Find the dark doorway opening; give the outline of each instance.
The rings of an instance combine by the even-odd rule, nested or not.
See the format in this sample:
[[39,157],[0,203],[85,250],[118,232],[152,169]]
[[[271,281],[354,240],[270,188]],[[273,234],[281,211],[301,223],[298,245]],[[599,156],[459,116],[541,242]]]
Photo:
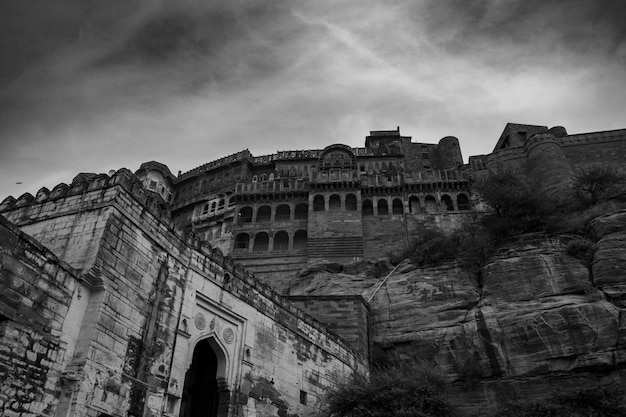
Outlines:
[[206,338],[200,342],[195,346],[192,362],[190,367],[186,374],[181,407],[180,417],[218,417],[219,395],[217,376],[218,359],[216,354]]

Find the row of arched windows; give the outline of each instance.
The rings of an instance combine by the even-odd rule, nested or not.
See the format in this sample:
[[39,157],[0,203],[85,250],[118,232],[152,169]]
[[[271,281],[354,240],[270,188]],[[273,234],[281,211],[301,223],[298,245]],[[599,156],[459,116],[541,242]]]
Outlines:
[[[418,197],[413,195],[409,197],[409,213],[416,213],[425,212],[430,213],[441,211],[457,211],[471,210],[469,199],[465,194],[458,194],[456,200],[456,207],[451,196],[445,194],[441,196],[440,205],[434,195],[426,195],[423,200],[423,205]],[[386,198],[381,198],[376,201],[376,213],[379,215],[389,215],[389,210],[388,202]],[[392,199],[391,214],[400,215],[404,213],[404,205],[400,198]],[[374,215],[374,205],[373,201],[369,199],[364,199],[362,205],[362,214],[365,216]]]
[[308,217],[308,203],[300,203],[295,206],[292,219],[292,208],[287,204],[279,204],[273,214],[272,207],[269,205],[262,205],[257,208],[255,218],[255,213],[252,207],[248,206],[242,207],[239,211],[238,215],[240,223],[263,222],[277,221],[306,220]]
[[[226,202],[224,198],[220,198],[222,199],[211,201],[213,202],[208,202],[203,205],[201,214],[204,215],[216,212],[224,209]],[[233,195],[228,201],[228,207],[231,207],[235,205],[235,198]]]
[[[249,206],[245,206],[240,209],[238,215],[240,223],[303,220],[308,220],[308,203],[298,203],[293,211],[289,204],[279,204],[274,211],[270,205],[261,205],[255,210]],[[461,211],[470,209],[469,198],[464,194],[457,194],[455,205],[451,196],[443,194],[438,202],[434,195],[426,195],[422,201],[415,195],[409,196],[409,213],[425,212],[429,213],[443,211]],[[386,198],[380,198],[376,200],[364,199],[362,203],[362,214],[366,216],[375,214],[382,215],[401,215],[405,212],[403,200],[395,197],[391,202],[391,206]],[[357,211],[357,198],[355,194],[347,194],[343,203],[339,194],[331,194],[328,199],[328,206],[326,206],[326,199],[324,195],[316,195],[313,199],[313,211],[336,211],[344,209],[348,211]]]
[[[332,211],[342,209],[342,203],[340,195],[336,194],[332,194],[329,198],[328,205],[328,209]],[[313,211],[326,211],[326,201],[324,195],[316,195],[313,200]],[[345,198],[345,210],[352,211],[357,211],[357,198],[355,194],[347,194]]]
[[275,233],[272,239],[267,232],[259,232],[255,234],[253,240],[248,233],[241,233],[236,236],[235,243],[235,251],[246,251],[259,252],[276,251],[299,250],[305,250],[307,247],[307,233],[304,229],[296,231],[291,240],[288,231],[281,230]]

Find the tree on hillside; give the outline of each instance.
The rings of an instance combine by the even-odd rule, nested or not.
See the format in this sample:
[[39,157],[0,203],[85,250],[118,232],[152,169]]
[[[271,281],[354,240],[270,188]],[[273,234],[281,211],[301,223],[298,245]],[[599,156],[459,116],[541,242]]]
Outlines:
[[624,176],[614,168],[606,166],[604,167],[593,167],[581,170],[575,175],[574,179],[573,188],[576,192],[582,204],[596,205],[600,200],[611,193],[616,192],[620,184],[624,183]]
[[541,227],[546,216],[553,204],[550,204],[549,199],[540,194],[536,190],[525,178],[510,171],[492,172],[487,176],[479,179],[473,183],[472,187],[474,192],[478,193],[481,197],[494,211],[495,216],[485,217],[485,224],[492,235],[499,237],[536,230]]
[[453,409],[444,399],[446,384],[443,378],[435,369],[419,363],[407,362],[393,366],[374,368],[369,375],[355,374],[348,379],[339,383],[327,393],[328,415],[336,417],[449,417],[454,415]]

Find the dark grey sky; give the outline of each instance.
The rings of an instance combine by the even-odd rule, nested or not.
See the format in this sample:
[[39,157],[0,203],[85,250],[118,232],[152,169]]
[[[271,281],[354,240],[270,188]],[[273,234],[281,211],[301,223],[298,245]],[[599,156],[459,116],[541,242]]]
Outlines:
[[261,1],[137,0],[0,0],[0,196],[15,195],[70,181],[79,172],[104,172],[122,167],[136,169],[141,162],[154,159],[166,164],[175,173],[248,147],[255,156],[285,149],[319,148],[335,142],[361,147],[368,131],[401,127],[401,132],[423,142],[434,142],[450,134],[460,138],[464,156],[490,152],[506,122],[565,126],[570,133],[626,128],[626,2],[618,0],[448,0],[383,2],[371,0]]

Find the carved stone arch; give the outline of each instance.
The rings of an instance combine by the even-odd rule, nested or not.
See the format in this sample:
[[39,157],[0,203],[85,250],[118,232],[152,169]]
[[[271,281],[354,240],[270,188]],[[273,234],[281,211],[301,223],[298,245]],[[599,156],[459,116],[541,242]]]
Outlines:
[[187,359],[183,394],[179,417],[228,417],[231,392],[230,391],[231,381],[228,380],[231,361],[228,352],[221,339],[213,332],[201,336],[191,343]]
[[321,153],[318,160],[318,169],[342,168],[357,169],[356,156],[351,147],[341,144],[334,144],[325,148]]
[[186,363],[185,369],[188,370],[192,364],[193,356],[193,352],[200,342],[205,341],[211,346],[218,358],[218,366],[217,371],[218,375],[224,378],[228,382],[228,371],[231,359],[229,356],[227,348],[224,343],[215,332],[211,331],[210,333],[201,334],[190,340],[190,348]]

